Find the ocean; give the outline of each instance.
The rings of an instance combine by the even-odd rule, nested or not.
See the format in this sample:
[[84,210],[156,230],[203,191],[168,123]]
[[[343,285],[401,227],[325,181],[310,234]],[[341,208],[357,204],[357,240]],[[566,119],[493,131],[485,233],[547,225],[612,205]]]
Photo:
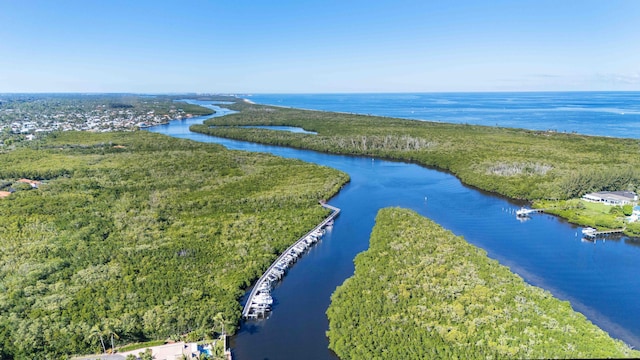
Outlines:
[[[640,348],[640,317],[633,315],[640,313],[640,278],[636,275],[640,267],[640,241],[624,236],[613,236],[595,241],[582,241],[581,228],[548,214],[535,214],[527,222],[516,219],[515,212],[522,204],[466,186],[452,175],[412,164],[368,158],[326,154],[319,152],[258,144],[214,137],[189,131],[189,125],[202,123],[207,117],[195,117],[152,127],[147,130],[181,138],[217,143],[233,150],[262,152],[336,168],[349,174],[351,180],[329,203],[343,209],[330,232],[287,272],[286,278],[271,291],[275,301],[269,319],[244,321],[231,342],[235,359],[286,359],[337,360],[336,356],[328,348],[326,312],[332,292],[354,272],[354,257],[369,247],[369,236],[379,209],[391,206],[409,208],[433,220],[470,243],[487,251],[488,255],[521,276],[530,284],[544,288],[560,299],[569,301],[574,308],[613,336]],[[217,110],[215,116],[223,116],[232,112],[201,101],[189,101]],[[294,95],[288,100],[300,100],[298,107],[313,108]],[[319,99],[326,99],[335,95],[320,95]],[[395,106],[400,108],[402,101],[395,101]],[[275,103],[271,97],[264,103]]]
[[640,138],[640,92],[529,92],[497,93],[378,93],[356,94],[257,94],[240,96],[256,103],[298,108],[372,115],[441,122],[529,129],[533,130],[552,131],[611,137]]

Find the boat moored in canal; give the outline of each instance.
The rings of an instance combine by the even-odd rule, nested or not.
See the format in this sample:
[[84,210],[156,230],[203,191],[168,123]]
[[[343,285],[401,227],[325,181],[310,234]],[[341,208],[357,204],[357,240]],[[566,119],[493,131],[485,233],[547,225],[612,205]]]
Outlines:
[[286,272],[292,264],[325,234],[324,228],[338,216],[341,210],[325,203],[321,203],[323,207],[331,209],[332,213],[322,222],[312,230],[300,238],[280,255],[262,275],[250,293],[244,308],[242,316],[246,319],[250,319],[264,317],[272,310],[273,298],[271,294],[271,290],[275,284],[285,276]]

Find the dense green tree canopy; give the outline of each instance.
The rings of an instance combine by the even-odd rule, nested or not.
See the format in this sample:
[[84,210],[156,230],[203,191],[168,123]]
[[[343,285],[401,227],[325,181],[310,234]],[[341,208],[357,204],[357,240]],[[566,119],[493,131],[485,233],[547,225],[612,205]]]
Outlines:
[[[513,198],[530,200],[543,199],[566,199],[580,196],[587,192],[605,190],[637,190],[640,185],[640,141],[635,139],[621,139],[550,132],[422,121],[264,106],[239,101],[230,107],[241,112],[205,121],[207,125],[193,125],[192,130],[219,136],[272,144],[343,154],[372,156],[416,162],[428,166],[434,166],[451,172],[468,184]],[[237,128],[238,125],[283,125],[300,127],[318,134],[314,135],[259,129]]]
[[101,340],[116,334],[119,343],[160,339],[192,332],[201,334],[220,330],[220,313],[228,324],[227,333],[232,331],[240,316],[239,298],[251,281],[260,275],[280,252],[323,219],[329,212],[318,205],[318,200],[329,198],[349,179],[346,174],[328,168],[262,154],[228,151],[221,146],[171,138],[147,132],[107,133],[66,132],[53,134],[44,140],[31,142],[29,146],[0,155],[0,184],[23,178],[43,180],[39,189],[20,190],[0,202],[0,359],[57,358],[76,353],[102,352]]
[[427,219],[409,210],[390,208],[379,211],[371,237],[370,248],[356,257],[354,276],[346,280],[333,295],[328,314],[330,325],[328,333],[331,348],[343,359],[413,359],[602,358],[639,357],[640,352],[631,350],[621,342],[613,339],[579,313],[573,311],[569,303],[557,299],[544,290],[529,285],[506,267],[487,257],[486,253]]

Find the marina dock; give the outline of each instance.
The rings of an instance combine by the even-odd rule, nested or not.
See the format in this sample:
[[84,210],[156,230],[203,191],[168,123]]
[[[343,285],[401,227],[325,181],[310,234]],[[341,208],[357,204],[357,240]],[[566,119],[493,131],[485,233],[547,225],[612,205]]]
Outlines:
[[303,253],[313,245],[323,236],[325,227],[332,225],[334,220],[340,214],[340,209],[325,203],[321,202],[322,206],[331,210],[333,212],[313,229],[297,240],[297,241],[284,251],[279,256],[262,275],[255,284],[248,297],[242,312],[243,318],[247,319],[265,317],[271,310],[271,306],[273,302],[270,291],[277,281],[281,280],[290,266],[292,266]]

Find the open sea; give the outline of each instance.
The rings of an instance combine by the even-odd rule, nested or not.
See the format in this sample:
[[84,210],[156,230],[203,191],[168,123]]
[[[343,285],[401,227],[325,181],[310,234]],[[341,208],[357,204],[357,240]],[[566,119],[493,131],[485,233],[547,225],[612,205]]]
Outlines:
[[499,92],[494,93],[379,93],[357,94],[256,94],[239,96],[256,103],[297,108],[373,115],[442,122],[530,129],[535,130],[551,130],[559,132],[573,132],[590,135],[632,138],[640,138],[640,92]]

